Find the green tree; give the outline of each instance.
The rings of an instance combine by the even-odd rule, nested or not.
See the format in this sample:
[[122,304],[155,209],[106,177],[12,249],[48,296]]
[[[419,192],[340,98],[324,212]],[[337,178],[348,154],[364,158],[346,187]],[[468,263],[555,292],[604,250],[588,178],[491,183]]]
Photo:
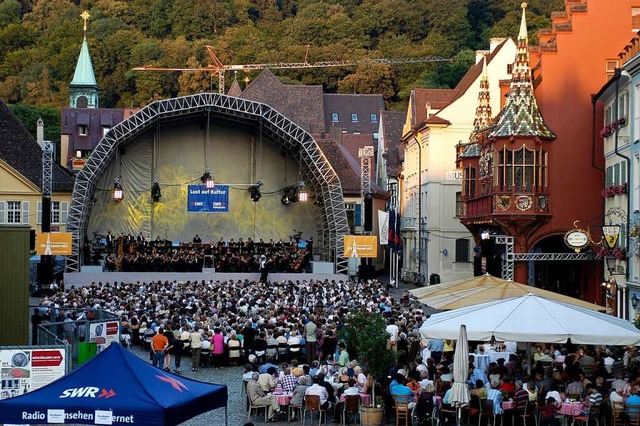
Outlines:
[[19,1],[15,0],[5,0],[0,3],[0,29],[10,24],[16,24],[20,22],[21,17],[22,7]]
[[[351,357],[360,360],[361,364],[365,366],[366,372],[372,376],[374,380],[386,377],[390,368],[396,362],[396,355],[394,351],[387,348],[388,333],[386,331],[386,323],[382,315],[378,312],[374,313],[363,310],[357,310],[350,313],[346,323],[339,332],[339,338],[345,342],[349,353]],[[375,392],[373,395],[375,401]]]
[[36,140],[37,134],[37,119],[42,118],[44,125],[44,139],[58,143],[60,140],[60,111],[58,108],[24,104],[24,103],[17,104],[8,104],[10,110]]
[[172,23],[172,31],[174,36],[183,36],[188,40],[193,40],[208,37],[213,33],[214,11],[213,2],[206,0],[174,0],[173,7],[169,14],[169,18]]
[[376,94],[381,94],[386,102],[391,100],[395,94],[395,89],[393,80],[393,76],[390,65],[386,64],[374,65],[359,66],[355,72],[350,74],[340,81],[338,88],[339,93]]

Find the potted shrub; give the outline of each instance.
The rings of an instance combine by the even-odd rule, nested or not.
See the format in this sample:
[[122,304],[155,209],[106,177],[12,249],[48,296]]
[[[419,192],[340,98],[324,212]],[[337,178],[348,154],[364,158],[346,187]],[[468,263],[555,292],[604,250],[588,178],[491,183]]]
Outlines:
[[388,335],[385,330],[386,324],[382,314],[359,310],[355,310],[348,318],[346,323],[340,331],[339,336],[345,343],[352,359],[356,359],[362,364],[371,383],[371,406],[361,406],[361,419],[363,425],[378,425],[382,424],[384,413],[383,401],[380,395],[376,397],[375,390],[376,380],[387,376],[390,368],[395,363],[396,353],[387,346]]

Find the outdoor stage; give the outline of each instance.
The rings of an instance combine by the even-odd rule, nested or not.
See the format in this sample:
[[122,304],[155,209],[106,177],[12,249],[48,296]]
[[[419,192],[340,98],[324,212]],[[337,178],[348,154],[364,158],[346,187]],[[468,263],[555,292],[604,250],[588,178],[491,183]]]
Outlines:
[[[110,283],[118,282],[119,283],[163,281],[208,281],[251,280],[258,281],[261,273],[221,273],[206,269],[202,272],[102,272],[100,267],[90,267],[84,266],[81,272],[68,272],[64,274],[64,283],[66,290],[72,286],[81,287],[95,282]],[[348,280],[347,274],[333,274],[333,264],[329,262],[312,262],[313,273],[270,273],[267,278],[271,281],[293,281],[312,280]]]

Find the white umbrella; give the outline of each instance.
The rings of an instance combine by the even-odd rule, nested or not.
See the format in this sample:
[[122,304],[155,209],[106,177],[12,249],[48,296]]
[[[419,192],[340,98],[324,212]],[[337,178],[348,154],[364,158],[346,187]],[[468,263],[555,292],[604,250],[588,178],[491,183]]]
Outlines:
[[454,381],[449,399],[449,402],[455,407],[457,407],[457,424],[460,425],[461,417],[461,407],[468,404],[470,400],[470,395],[466,381],[468,376],[469,354],[466,326],[463,323],[459,328],[459,334],[454,354],[454,369],[453,373]]
[[530,293],[524,296],[490,302],[435,314],[423,323],[420,330],[422,338],[454,339],[461,324],[466,324],[468,339],[475,341],[488,341],[492,339],[504,341],[564,343],[569,339],[576,344],[640,345],[640,331],[632,324],[625,320],[598,312],[562,302],[544,298]]

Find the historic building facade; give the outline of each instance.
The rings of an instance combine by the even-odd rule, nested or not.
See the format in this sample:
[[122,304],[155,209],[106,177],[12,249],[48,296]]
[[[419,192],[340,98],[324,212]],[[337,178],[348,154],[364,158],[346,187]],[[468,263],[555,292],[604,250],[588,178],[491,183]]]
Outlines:
[[454,89],[415,89],[411,93],[406,120],[402,130],[402,139],[405,149],[403,168],[403,177],[400,188],[402,203],[403,274],[406,280],[436,283],[471,277],[473,273],[473,240],[471,234],[460,222],[462,172],[456,165],[456,147],[467,140],[472,129],[478,94],[483,80],[491,80],[492,100],[494,111],[500,108],[500,90],[499,81],[510,78],[510,69],[515,53],[516,46],[512,39],[492,39],[489,50],[476,52],[477,60]]
[[592,243],[584,249],[589,253],[573,256],[564,241],[565,234],[576,226],[588,232],[594,242],[599,243],[603,218],[601,193],[605,172],[602,137],[594,128],[600,129],[604,112],[601,104],[592,100],[592,95],[598,92],[619,65],[615,46],[623,45],[629,40],[636,12],[630,0],[611,3],[601,1],[565,1],[565,11],[552,13],[552,28],[538,32],[539,46],[529,47],[524,7],[514,73],[504,106],[491,126],[476,135],[482,143],[477,157],[461,158],[462,167],[468,170],[463,191],[465,210],[461,220],[472,231],[477,245],[481,246],[481,235],[493,240],[492,234],[512,237],[513,246],[490,247],[491,252],[483,265],[490,268],[494,258],[501,262],[505,255],[516,262],[513,279],[594,302],[604,303],[601,282],[603,278],[602,262],[595,261],[600,246]]

